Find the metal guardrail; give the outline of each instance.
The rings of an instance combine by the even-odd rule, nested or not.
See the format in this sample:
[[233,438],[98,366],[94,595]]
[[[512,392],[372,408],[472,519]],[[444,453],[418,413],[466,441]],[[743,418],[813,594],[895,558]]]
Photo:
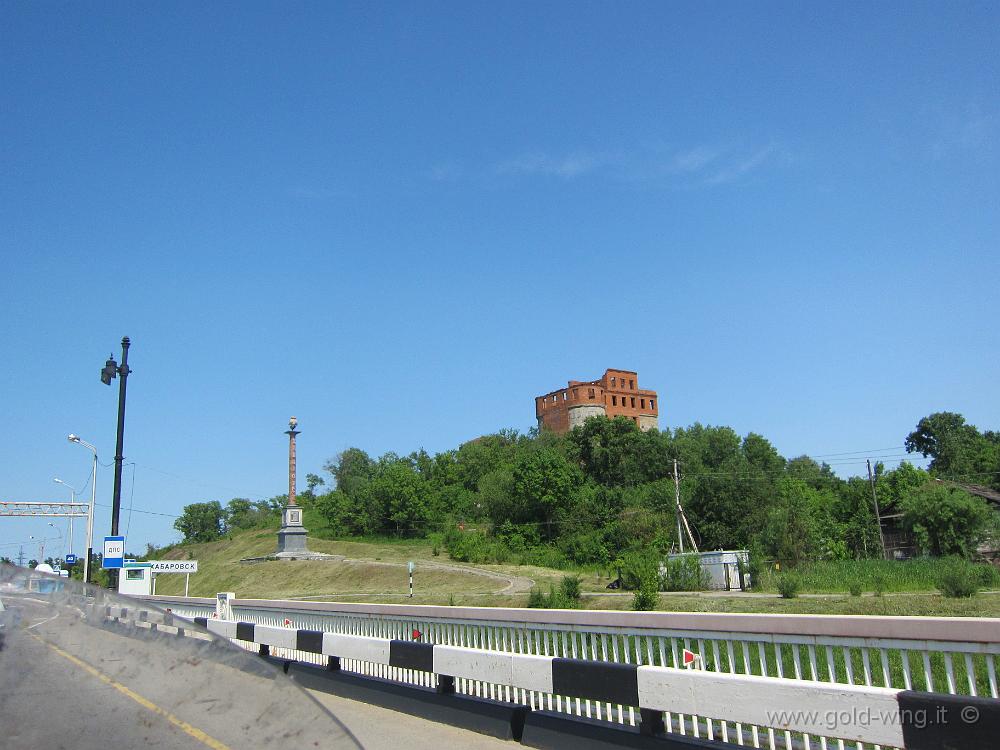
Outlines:
[[[681,668],[681,653],[686,647],[699,655],[704,670],[717,673],[998,698],[997,670],[1000,657],[1000,620],[985,618],[945,618],[724,614],[516,609],[258,600],[232,600],[233,619],[256,624],[387,639],[408,640],[482,650],[663,667]],[[768,748],[844,747],[844,740],[760,725],[747,726],[718,716],[702,716],[664,710],[665,731]],[[504,685],[479,679],[456,678],[457,692],[633,726],[638,722],[637,707]],[[345,658],[344,670],[430,687],[437,686],[435,674]],[[188,618],[214,616],[216,599],[156,596],[141,598]],[[321,656],[294,648],[272,649],[275,656],[322,664]]]

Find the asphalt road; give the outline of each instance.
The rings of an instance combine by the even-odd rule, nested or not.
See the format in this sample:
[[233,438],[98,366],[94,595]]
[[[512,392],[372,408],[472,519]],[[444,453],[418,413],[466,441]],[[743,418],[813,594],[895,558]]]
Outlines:
[[81,611],[70,605],[55,609],[38,599],[4,596],[4,603],[21,617],[17,627],[9,625],[0,659],[0,730],[5,748],[87,750],[106,750],[110,747],[167,750],[228,750],[319,747],[331,750],[352,750],[360,746],[374,750],[438,750],[442,747],[513,749],[514,744],[350,700],[302,690],[253,655],[200,642],[163,635],[139,639],[85,624]]

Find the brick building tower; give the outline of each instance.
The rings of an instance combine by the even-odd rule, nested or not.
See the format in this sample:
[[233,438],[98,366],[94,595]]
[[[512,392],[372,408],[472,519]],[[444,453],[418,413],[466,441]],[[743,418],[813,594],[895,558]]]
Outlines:
[[621,416],[631,419],[643,431],[658,427],[658,397],[656,391],[639,389],[637,373],[633,371],[607,369],[601,379],[593,381],[569,381],[567,387],[535,398],[537,426],[563,434],[593,416],[606,416],[610,418]]

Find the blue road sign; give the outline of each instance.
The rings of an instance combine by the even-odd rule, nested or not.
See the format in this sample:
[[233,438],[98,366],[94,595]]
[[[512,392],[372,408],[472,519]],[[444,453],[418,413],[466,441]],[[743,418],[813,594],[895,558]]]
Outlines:
[[107,569],[120,569],[124,567],[124,560],[125,540],[125,536],[108,536],[104,538],[104,545],[102,563],[102,568]]
[[67,554],[65,558],[65,564],[70,565],[74,565],[77,561],[77,556],[74,554]]

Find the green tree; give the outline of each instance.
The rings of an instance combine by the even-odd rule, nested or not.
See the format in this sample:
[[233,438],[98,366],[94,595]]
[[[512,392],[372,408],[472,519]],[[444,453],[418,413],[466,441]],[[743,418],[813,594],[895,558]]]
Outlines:
[[768,511],[762,537],[762,544],[767,553],[783,563],[794,566],[814,555],[817,546],[816,542],[817,524],[814,514],[814,509],[822,504],[822,500],[815,496],[819,493],[800,480],[784,478],[778,484],[778,500]]
[[227,532],[244,529],[258,528],[273,523],[277,514],[269,501],[251,501],[245,498],[233,498],[227,505],[224,512],[224,527]]
[[642,442],[642,434],[634,422],[624,417],[609,419],[602,417],[593,417],[573,429],[569,435],[575,454],[587,475],[599,483],[608,486],[636,485],[645,481],[647,475],[639,461],[639,449]]
[[905,445],[908,452],[919,452],[925,457],[932,457],[929,469],[934,476],[975,484],[988,484],[1000,490],[1000,438],[993,432],[980,433],[977,428],[967,423],[962,415],[950,412],[937,412],[921,419],[914,430],[906,438]]
[[572,505],[575,492],[582,480],[581,472],[553,449],[543,449],[524,456],[515,464],[512,474],[512,492],[511,497],[518,520],[536,520],[544,524],[544,536],[551,540],[556,534],[556,530],[552,528],[552,522],[557,512]]
[[336,489],[349,497],[354,497],[371,478],[375,469],[375,464],[365,451],[352,447],[340,453],[324,465],[324,469],[331,473],[335,479]]
[[913,534],[918,546],[923,553],[935,556],[957,555],[968,558],[996,524],[995,513],[983,499],[971,495],[959,489],[941,484],[931,483],[901,499],[900,506],[903,512],[903,526]]
[[385,509],[385,518],[397,534],[413,535],[425,533],[429,515],[429,489],[420,474],[407,461],[396,461],[383,468],[367,486],[366,491],[374,495],[377,505]]
[[183,534],[184,542],[205,542],[212,541],[220,537],[224,530],[224,512],[221,505],[217,500],[208,502],[196,503],[185,506],[181,517],[174,521],[174,528]]
[[842,482],[834,473],[829,465],[825,463],[819,463],[807,456],[804,455],[788,460],[786,467],[787,476],[803,481],[814,489],[824,489],[836,491]]
[[352,516],[350,512],[351,502],[345,494],[336,490],[315,497],[313,507],[327,522],[336,536],[348,535],[356,531],[353,525]]

